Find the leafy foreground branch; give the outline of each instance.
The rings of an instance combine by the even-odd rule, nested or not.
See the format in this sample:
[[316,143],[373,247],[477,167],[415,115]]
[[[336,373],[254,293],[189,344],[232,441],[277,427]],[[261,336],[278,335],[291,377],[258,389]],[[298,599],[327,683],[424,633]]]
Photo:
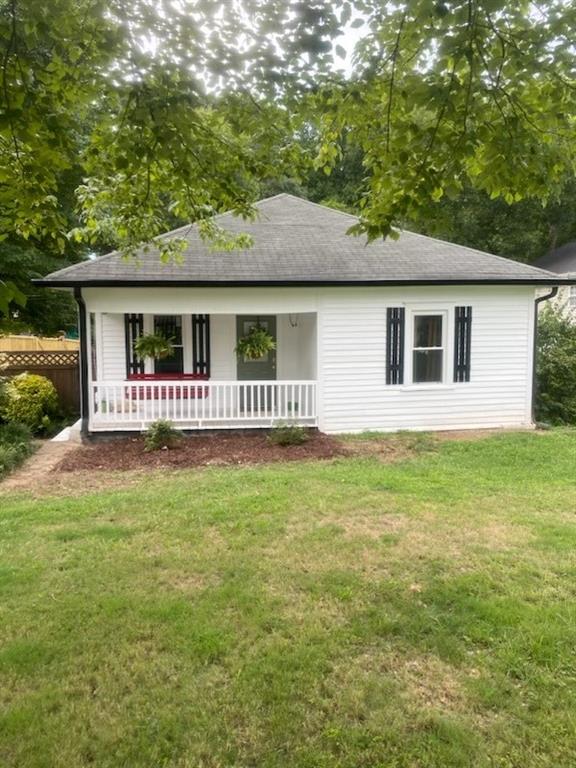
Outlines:
[[556,2],[449,0],[437,3],[413,0],[393,4],[370,0],[359,0],[352,4],[362,16],[365,32],[358,46],[356,58],[357,76],[350,82],[321,90],[310,103],[323,138],[317,165],[329,170],[338,163],[344,143],[361,148],[364,154],[365,179],[361,190],[362,222],[352,231],[374,237],[390,234],[405,221],[422,219],[429,211],[430,204],[445,196],[456,197],[467,185],[511,203],[527,197],[545,202],[554,197],[575,173],[575,137],[573,117],[576,110],[573,41],[576,35],[576,9],[572,3]]
[[[130,253],[166,229],[166,213],[175,220],[198,221],[224,209],[249,217],[258,182],[284,166],[292,168],[296,159],[286,140],[290,121],[288,110],[277,108],[278,99],[298,92],[311,80],[308,71],[313,61],[315,73],[325,68],[338,21],[327,0],[306,4],[282,0],[245,0],[224,4],[205,0],[175,4],[166,0],[55,0],[43,5],[33,0],[11,0],[0,5],[0,239],[9,236],[46,241],[63,251],[68,227],[58,194],[61,176],[75,169],[84,180],[78,190],[80,223],[74,237],[119,247]],[[177,256],[178,245],[160,244],[159,249],[166,259]],[[209,237],[223,236],[208,223],[203,231]]]

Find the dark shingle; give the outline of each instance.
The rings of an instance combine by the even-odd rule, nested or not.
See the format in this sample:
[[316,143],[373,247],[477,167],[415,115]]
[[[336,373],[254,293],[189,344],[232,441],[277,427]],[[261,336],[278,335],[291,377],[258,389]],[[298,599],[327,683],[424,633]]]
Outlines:
[[218,217],[218,223],[229,231],[250,233],[254,241],[253,247],[244,251],[218,252],[202,241],[192,224],[166,235],[184,237],[188,243],[182,264],[161,264],[156,247],[140,255],[138,260],[126,260],[118,252],[75,265],[51,274],[42,283],[53,285],[107,285],[119,283],[252,284],[425,283],[500,282],[553,283],[559,281],[551,273],[523,264],[461,246],[404,231],[398,240],[379,240],[367,245],[365,238],[349,236],[346,232],[356,219],[350,215],[286,194],[282,194],[256,203],[259,215],[255,222],[246,222],[226,213]]

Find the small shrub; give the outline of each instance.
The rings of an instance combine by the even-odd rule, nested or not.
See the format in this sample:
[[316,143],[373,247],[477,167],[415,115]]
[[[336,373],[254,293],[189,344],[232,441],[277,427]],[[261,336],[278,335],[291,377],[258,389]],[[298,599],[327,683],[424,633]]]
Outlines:
[[9,422],[4,424],[0,424],[0,445],[12,444],[10,445],[21,443],[30,444],[32,436],[30,428],[26,424],[15,422]]
[[294,445],[300,445],[306,442],[310,438],[307,432],[303,427],[296,425],[284,424],[280,424],[272,429],[268,437],[269,442],[275,445],[285,446]]
[[31,435],[30,429],[25,425],[17,423],[8,423],[0,425],[0,477],[13,469],[32,452]]
[[0,416],[1,416],[8,403],[8,379],[0,376]]
[[547,307],[540,315],[538,325],[537,398],[537,421],[553,424],[576,424],[576,326],[563,311]]
[[51,381],[42,376],[28,373],[23,373],[11,379],[7,386],[7,397],[2,412],[2,416],[6,421],[26,424],[34,432],[39,432],[49,427],[52,419],[58,413],[58,396],[55,388]]
[[0,477],[1,477],[11,471],[22,459],[21,453],[17,448],[13,446],[0,444]]
[[145,446],[145,451],[150,451],[159,450],[165,448],[173,448],[182,437],[182,433],[175,429],[169,420],[160,419],[150,424],[146,432],[144,440]]

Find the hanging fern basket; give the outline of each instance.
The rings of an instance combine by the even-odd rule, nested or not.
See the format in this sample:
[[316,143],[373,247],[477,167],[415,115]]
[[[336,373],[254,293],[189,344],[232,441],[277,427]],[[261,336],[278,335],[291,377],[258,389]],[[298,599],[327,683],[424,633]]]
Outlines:
[[258,360],[276,348],[276,343],[273,338],[263,327],[257,325],[252,327],[246,335],[239,339],[235,351],[238,356],[251,360]]
[[134,344],[134,352],[139,359],[144,359],[148,358],[157,359],[163,359],[172,356],[174,350],[172,340],[165,337],[159,334],[147,334],[139,337]]

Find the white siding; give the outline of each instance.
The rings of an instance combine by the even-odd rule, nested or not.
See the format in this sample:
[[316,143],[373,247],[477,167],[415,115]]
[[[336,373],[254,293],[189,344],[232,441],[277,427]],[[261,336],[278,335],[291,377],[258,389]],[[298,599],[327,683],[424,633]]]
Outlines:
[[[322,402],[321,427],[328,432],[410,429],[438,429],[509,426],[529,426],[531,418],[532,342],[534,290],[529,288],[511,289],[494,287],[479,289],[451,289],[435,288],[351,291],[345,296],[338,292],[326,293],[321,303],[319,329],[321,335],[320,388]],[[445,308],[452,314],[454,305],[469,305],[473,306],[471,365],[471,381],[467,383],[452,383],[452,324],[448,329],[448,362],[449,376],[444,385],[417,385],[387,386],[385,364],[387,306],[406,306],[408,310],[412,306],[424,308]]]
[[[235,336],[235,314],[274,314],[278,316],[278,378],[318,378],[319,427],[328,432],[375,430],[472,428],[506,426],[529,426],[531,419],[532,354],[535,289],[528,287],[435,287],[411,288],[273,288],[219,289],[169,288],[147,289],[93,288],[84,290],[89,311],[101,313],[102,373],[103,380],[122,380],[125,376],[123,312],[164,313],[209,313],[211,318],[212,380],[236,379]],[[448,378],[444,385],[387,386],[385,366],[386,340],[386,307],[399,306],[442,309],[448,311]],[[452,318],[455,305],[473,306],[471,368],[471,382],[452,383]]]
[[279,380],[302,379],[315,379],[315,364],[317,349],[315,332],[316,322],[316,316],[312,313],[294,313],[277,316],[277,371]]
[[236,380],[236,356],[234,350],[236,343],[236,317],[232,315],[210,315],[211,360],[211,379],[216,380]]
[[306,379],[315,379],[317,375],[317,318],[315,313],[305,313],[298,316],[300,339],[299,357],[301,369],[299,373],[300,377]]
[[125,335],[124,314],[113,313],[104,313],[101,317],[101,338],[102,354],[98,356],[102,360],[101,375],[103,380],[117,381],[124,380],[126,373]]

